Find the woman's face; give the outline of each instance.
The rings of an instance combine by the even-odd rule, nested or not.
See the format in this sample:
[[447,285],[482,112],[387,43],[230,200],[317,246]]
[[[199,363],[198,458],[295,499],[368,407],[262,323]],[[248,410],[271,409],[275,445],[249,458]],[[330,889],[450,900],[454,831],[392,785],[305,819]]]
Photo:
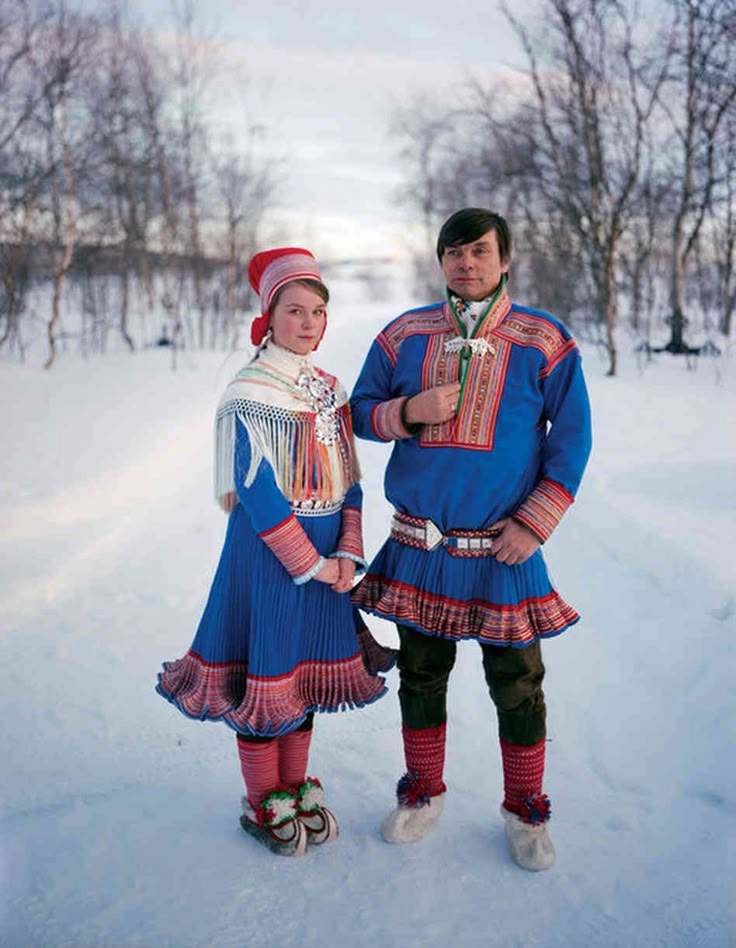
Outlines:
[[326,304],[316,291],[297,283],[292,283],[283,288],[275,305],[271,307],[270,324],[273,341],[280,346],[300,355],[305,355],[312,351],[319,341],[324,329],[326,317]]

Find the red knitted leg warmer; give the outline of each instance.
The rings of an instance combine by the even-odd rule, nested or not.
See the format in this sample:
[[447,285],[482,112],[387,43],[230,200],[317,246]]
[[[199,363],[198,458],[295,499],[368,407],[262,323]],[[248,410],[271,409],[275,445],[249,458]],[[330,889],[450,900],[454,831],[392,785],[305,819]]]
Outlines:
[[280,787],[278,745],[276,739],[265,742],[255,742],[238,739],[237,744],[243,778],[246,786],[248,800],[255,811],[266,795]]
[[545,739],[530,747],[509,744],[501,740],[505,796],[503,804],[505,809],[520,816],[525,822],[536,824],[546,822],[552,813],[549,800],[542,790],[545,762]]
[[399,803],[410,806],[421,806],[427,803],[429,799],[447,791],[443,776],[445,757],[446,723],[434,727],[418,729],[412,729],[402,724],[402,733],[407,773],[400,780],[397,789]]
[[281,736],[277,738],[278,748],[278,762],[279,776],[282,783],[288,786],[300,785],[305,781],[312,730],[296,730]]

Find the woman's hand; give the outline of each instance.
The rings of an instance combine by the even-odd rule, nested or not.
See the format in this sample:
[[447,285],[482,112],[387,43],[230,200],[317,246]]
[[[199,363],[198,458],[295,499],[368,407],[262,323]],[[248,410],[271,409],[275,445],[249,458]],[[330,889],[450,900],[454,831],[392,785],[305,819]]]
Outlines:
[[339,578],[332,586],[333,590],[338,593],[344,593],[349,591],[352,587],[356,569],[356,563],[351,559],[344,557],[340,557],[335,559],[338,564]]
[[453,382],[431,388],[410,397],[405,404],[404,417],[409,424],[436,424],[448,421],[455,415],[461,387],[460,382]]
[[340,573],[338,561],[334,559],[327,559],[319,572],[314,575],[315,580],[334,586],[340,580]]

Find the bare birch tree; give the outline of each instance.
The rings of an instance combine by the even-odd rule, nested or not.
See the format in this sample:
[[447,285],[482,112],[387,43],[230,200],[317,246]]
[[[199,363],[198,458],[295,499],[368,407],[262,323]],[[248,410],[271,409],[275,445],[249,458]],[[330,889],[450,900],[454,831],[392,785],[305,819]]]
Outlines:
[[[216,124],[207,95],[212,48],[198,37],[192,0],[174,0],[177,32],[159,39],[130,27],[125,0],[116,0],[84,17],[72,9],[73,0],[0,0],[0,344],[23,355],[27,346],[22,326],[34,326],[42,307],[23,308],[31,279],[50,288],[50,311],[42,326],[47,346],[46,366],[53,366],[63,343],[74,337],[84,353],[102,351],[112,328],[129,348],[152,341],[145,312],[161,304],[170,316],[175,352],[180,345],[224,345],[234,336],[234,314],[248,293],[242,285],[242,258],[252,251],[258,227],[272,201],[275,181],[270,164],[247,136],[217,155],[209,142],[225,140],[227,130]],[[134,305],[143,290],[145,301],[134,326]],[[119,292],[109,290],[117,279]]]
[[201,349],[205,347],[207,306],[205,294],[205,254],[202,231],[202,204],[208,183],[206,174],[209,158],[208,141],[204,119],[205,95],[210,76],[210,68],[204,57],[204,44],[195,31],[195,0],[172,0],[177,30],[177,44],[174,76],[177,105],[176,135],[184,226],[183,235],[184,247],[191,269],[194,298],[197,314],[197,343]]
[[261,224],[272,197],[275,185],[274,175],[269,165],[260,165],[254,158],[252,150],[254,138],[258,137],[260,129],[254,128],[249,131],[250,145],[236,150],[232,142],[224,153],[215,159],[214,176],[217,182],[217,192],[223,218],[223,235],[220,241],[225,262],[224,297],[222,308],[222,324],[218,329],[223,341],[232,349],[238,344],[238,315],[245,309],[250,293],[245,273],[244,263],[255,251]]
[[70,11],[65,0],[54,0],[52,23],[31,54],[31,62],[43,79],[43,98],[39,112],[39,123],[48,172],[48,211],[51,221],[51,237],[53,296],[47,327],[48,355],[45,366],[48,370],[53,364],[57,354],[57,337],[65,282],[70,267],[77,238],[77,172],[85,139],[76,116],[70,108],[70,99],[75,95],[84,70],[88,64],[87,52],[91,44],[92,33],[90,21]]
[[722,146],[719,150],[720,167],[721,171],[717,197],[717,210],[713,230],[713,240],[714,254],[718,276],[718,295],[720,314],[720,331],[727,337],[731,335],[736,304],[736,114],[731,110],[722,130]]
[[0,348],[6,345],[12,352],[15,348],[23,360],[25,347],[21,332],[20,318],[25,306],[32,228],[44,172],[29,141],[28,127],[43,96],[43,84],[29,67],[29,59],[38,34],[44,27],[49,15],[48,10],[38,9],[28,0],[0,0],[0,244],[3,248],[0,269]]
[[664,77],[664,65],[652,69],[646,53],[636,42],[636,13],[616,0],[545,0],[542,6],[546,33],[534,35],[505,7],[505,11],[525,49],[533,92],[520,133],[535,143],[536,177],[543,203],[559,210],[576,236],[585,255],[595,295],[595,308],[605,328],[610,375],[617,374],[616,328],[618,315],[617,273],[622,238],[631,220],[634,195],[640,178],[646,129]]
[[718,180],[718,147],[721,129],[736,106],[736,83],[733,70],[733,50],[736,45],[736,8],[731,0],[669,0],[677,16],[673,62],[662,106],[671,120],[678,160],[671,170],[672,185],[676,200],[673,210],[670,288],[670,340],[665,348],[672,353],[688,353],[691,347],[685,342],[687,277],[688,264],[696,249],[704,226],[713,208],[714,193]]

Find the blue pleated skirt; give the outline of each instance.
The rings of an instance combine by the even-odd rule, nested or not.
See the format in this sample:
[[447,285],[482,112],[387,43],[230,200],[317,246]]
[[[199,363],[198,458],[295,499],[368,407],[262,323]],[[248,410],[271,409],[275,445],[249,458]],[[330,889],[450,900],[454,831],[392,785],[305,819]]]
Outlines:
[[579,614],[562,599],[552,587],[541,551],[537,550],[525,563],[511,566],[498,562],[493,556],[471,557],[453,555],[444,546],[428,551],[414,548],[393,539],[388,539],[353,592],[352,601],[362,610],[431,635],[436,635],[455,640],[475,639],[484,644],[524,647],[541,638],[557,635],[579,620]]
[[[334,711],[365,706],[386,692],[385,682],[376,672],[388,670],[395,660],[393,650],[382,648],[370,635],[347,593],[337,594],[328,585],[313,580],[297,586],[274,555],[256,534],[242,506],[238,503],[230,514],[225,541],[208,599],[191,648],[182,659],[165,663],[156,690],[188,716],[202,720],[221,720],[240,733],[272,737],[295,729],[310,712]],[[327,555],[336,549],[342,517],[339,512],[297,518],[321,555]]]

